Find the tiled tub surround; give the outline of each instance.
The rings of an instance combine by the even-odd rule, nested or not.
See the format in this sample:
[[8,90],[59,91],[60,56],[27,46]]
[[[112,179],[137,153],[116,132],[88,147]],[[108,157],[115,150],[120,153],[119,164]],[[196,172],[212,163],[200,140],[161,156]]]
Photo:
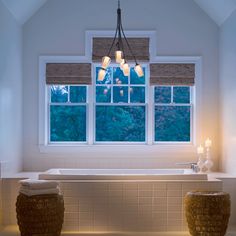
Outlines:
[[164,181],[160,180],[156,181],[112,181],[82,182],[78,181],[62,181],[60,184],[62,192],[64,196],[65,204],[65,218],[63,230],[70,231],[81,231],[79,232],[92,231],[96,232],[99,231],[130,231],[147,232],[170,231],[186,231],[187,227],[184,214],[184,208],[183,199],[186,192],[197,189],[206,190],[222,190],[222,182],[217,180],[207,181]]
[[[75,231],[84,232],[88,231],[92,232],[105,231],[139,232],[186,231],[187,227],[184,214],[183,198],[186,192],[196,189],[215,190],[222,190],[222,182],[214,179],[206,181],[200,180],[182,181],[166,181],[162,180],[154,181],[94,181],[84,182],[76,180],[60,181],[60,185],[65,201],[65,219],[63,227],[63,231]],[[23,178],[18,177],[14,179],[2,179],[2,196],[3,204],[2,206],[3,226],[16,224],[15,204],[18,193],[19,186],[18,181]]]

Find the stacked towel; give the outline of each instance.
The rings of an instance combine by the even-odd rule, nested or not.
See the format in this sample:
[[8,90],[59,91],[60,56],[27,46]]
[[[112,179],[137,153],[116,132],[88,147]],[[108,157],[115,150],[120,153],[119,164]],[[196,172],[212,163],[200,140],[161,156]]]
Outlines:
[[20,182],[21,186],[19,191],[23,194],[29,196],[39,195],[48,194],[59,194],[60,192],[58,185],[58,183],[54,181],[38,180],[34,180],[29,179],[25,180],[21,180]]

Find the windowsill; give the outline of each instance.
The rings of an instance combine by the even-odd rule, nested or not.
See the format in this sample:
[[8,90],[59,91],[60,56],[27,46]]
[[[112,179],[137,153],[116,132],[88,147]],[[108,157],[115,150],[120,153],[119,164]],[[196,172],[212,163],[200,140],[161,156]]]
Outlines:
[[[41,153],[86,153],[86,154],[90,153],[95,154],[94,157],[96,157],[96,154],[103,153],[108,153],[113,154],[111,153],[119,152],[119,154],[125,154],[120,156],[122,158],[127,158],[127,154],[140,154],[144,154],[146,155],[155,152],[155,154],[177,154],[179,155],[183,153],[189,153],[193,154],[196,152],[196,148],[192,143],[186,144],[166,143],[160,144],[162,143],[154,144],[116,144],[90,144],[92,145],[86,144],[71,144],[59,145],[55,144],[45,145],[39,145],[39,149]],[[136,155],[138,159],[138,157],[143,158],[143,155]],[[111,154],[111,159],[113,156]]]

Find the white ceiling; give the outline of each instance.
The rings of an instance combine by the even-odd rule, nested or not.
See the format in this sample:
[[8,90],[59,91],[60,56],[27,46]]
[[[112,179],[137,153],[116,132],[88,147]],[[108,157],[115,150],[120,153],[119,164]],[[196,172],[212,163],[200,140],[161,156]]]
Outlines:
[[215,21],[219,26],[232,14],[232,13],[236,8],[236,0],[193,0]]
[[2,1],[15,18],[20,24],[24,24],[29,18],[35,14],[37,10],[43,6],[46,2],[48,0],[2,0]]
[[[236,0],[194,0],[216,23],[220,26],[232,13],[236,8]],[[19,23],[23,24],[43,6],[48,0],[0,0],[1,1],[2,1]]]

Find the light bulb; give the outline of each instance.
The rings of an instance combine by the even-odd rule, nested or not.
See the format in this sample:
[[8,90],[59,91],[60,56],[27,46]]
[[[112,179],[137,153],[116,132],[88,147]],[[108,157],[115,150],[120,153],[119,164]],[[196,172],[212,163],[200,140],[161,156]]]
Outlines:
[[120,63],[120,69],[123,70],[123,66],[125,63],[125,59],[122,59]]
[[134,68],[135,71],[139,77],[142,77],[144,74],[143,70],[140,64],[136,64],[136,66]]
[[130,70],[128,63],[125,63],[123,66],[123,70],[124,76],[129,76]]
[[102,59],[102,63],[101,67],[104,69],[106,69],[109,65],[111,61],[111,58],[107,56],[104,56]]
[[105,77],[106,73],[106,70],[102,68],[99,70],[98,77],[98,81],[103,81]]
[[123,52],[119,50],[118,50],[116,51],[115,52],[115,58],[117,63],[121,63],[121,62],[123,58]]

